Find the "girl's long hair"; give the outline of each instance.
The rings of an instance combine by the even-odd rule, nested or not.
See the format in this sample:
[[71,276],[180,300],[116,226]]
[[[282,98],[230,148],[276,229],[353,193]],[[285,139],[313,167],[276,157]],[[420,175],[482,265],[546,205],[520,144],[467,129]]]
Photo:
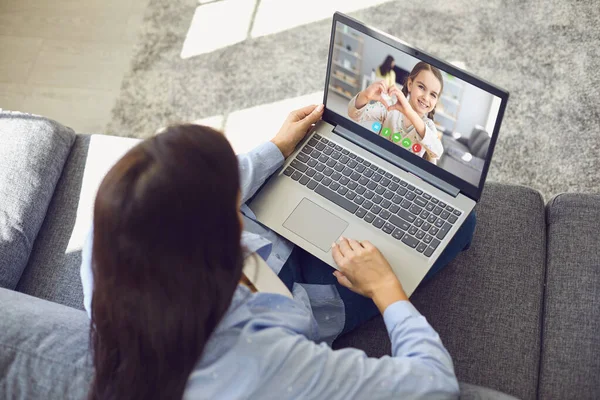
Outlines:
[[[405,80],[402,90],[403,94],[408,97],[408,83],[409,81],[413,82],[416,77],[421,71],[426,70],[431,71],[441,84],[441,88],[438,94],[438,100],[441,95],[443,90],[443,78],[441,73],[439,69],[430,65],[430,64],[421,61],[415,65],[410,73]],[[433,120],[435,113],[435,107],[428,113],[427,117]]]
[[194,125],[177,125],[135,146],[112,168],[102,182],[95,201],[92,264],[94,286],[90,335],[95,372],[89,399],[181,399],[189,376],[202,354],[205,344],[228,308],[242,272],[241,230],[238,214],[239,175],[237,159],[225,136],[211,128]]
[[379,71],[380,69],[381,76],[386,76],[392,69],[392,63],[395,59],[390,55],[388,55],[385,59],[383,63],[379,66]]

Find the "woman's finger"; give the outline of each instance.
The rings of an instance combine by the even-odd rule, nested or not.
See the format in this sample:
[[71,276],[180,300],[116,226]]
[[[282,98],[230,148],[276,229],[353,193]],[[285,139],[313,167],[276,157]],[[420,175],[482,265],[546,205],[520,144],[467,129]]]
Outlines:
[[339,249],[339,245],[338,247],[337,243],[333,243],[332,246],[332,255],[335,262],[338,266],[342,263],[343,259],[343,256]]
[[341,272],[336,270],[333,274],[337,279],[339,284],[349,289],[352,289],[353,285],[347,277]]
[[352,250],[355,251],[362,249],[362,245],[358,241],[349,238],[348,241],[349,244]]
[[349,244],[347,239],[343,237],[341,237],[338,242],[338,246],[337,246],[344,257],[347,257],[352,251],[352,249]]

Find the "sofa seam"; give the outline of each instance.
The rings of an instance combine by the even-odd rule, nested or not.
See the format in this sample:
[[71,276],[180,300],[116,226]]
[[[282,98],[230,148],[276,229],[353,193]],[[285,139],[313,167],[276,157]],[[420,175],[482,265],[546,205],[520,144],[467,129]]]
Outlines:
[[[540,400],[540,393],[542,381],[542,374],[544,355],[544,333],[546,310],[547,291],[548,269],[548,261],[549,255],[548,246],[549,240],[548,212],[549,208],[546,206],[545,213],[545,242],[544,273],[542,289],[542,299],[540,318],[540,342],[539,359],[537,375],[536,395],[536,399]],[[552,204],[556,198],[562,195],[562,193],[553,197],[551,200]]]

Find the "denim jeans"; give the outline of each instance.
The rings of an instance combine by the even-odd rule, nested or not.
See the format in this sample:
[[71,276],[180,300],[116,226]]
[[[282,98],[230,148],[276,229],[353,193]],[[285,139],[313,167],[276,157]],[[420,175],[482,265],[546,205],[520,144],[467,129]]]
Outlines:
[[[312,284],[335,285],[344,304],[346,319],[342,334],[350,331],[377,315],[379,311],[371,299],[355,293],[339,284],[333,273],[334,269],[330,266],[302,249],[297,245],[280,271],[279,276],[289,289],[292,290],[294,282]],[[429,281],[438,272],[457,256],[459,252],[469,249],[476,223],[476,218],[474,210],[467,218],[425,277],[421,283]]]

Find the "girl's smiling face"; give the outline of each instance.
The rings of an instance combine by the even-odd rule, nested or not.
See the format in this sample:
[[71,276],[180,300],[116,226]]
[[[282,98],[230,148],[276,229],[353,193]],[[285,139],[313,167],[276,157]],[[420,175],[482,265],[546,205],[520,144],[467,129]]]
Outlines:
[[408,91],[410,95],[409,102],[411,106],[418,114],[422,116],[426,115],[435,108],[442,87],[440,82],[430,70],[421,70],[414,79],[408,81]]

